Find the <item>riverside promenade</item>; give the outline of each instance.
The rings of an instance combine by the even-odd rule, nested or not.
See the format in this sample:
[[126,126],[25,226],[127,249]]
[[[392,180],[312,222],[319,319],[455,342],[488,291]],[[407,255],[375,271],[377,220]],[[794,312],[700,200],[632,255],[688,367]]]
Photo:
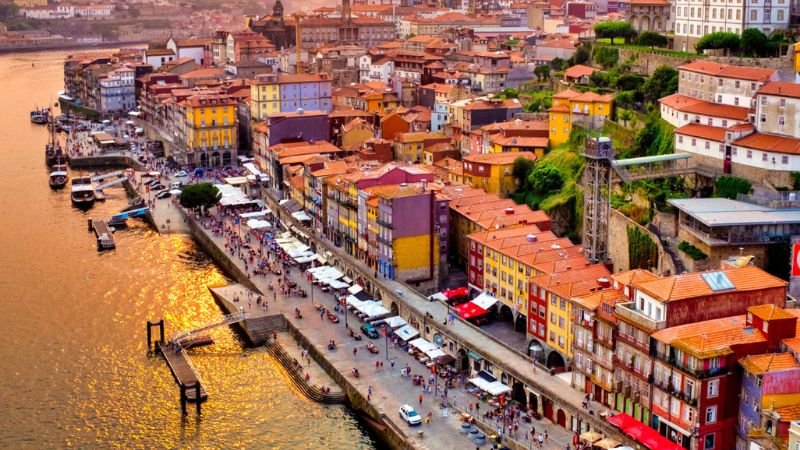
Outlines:
[[[347,336],[343,320],[337,325],[315,316],[310,298],[303,299],[278,295],[268,299],[269,313],[281,312],[316,348],[363,398],[369,398],[369,405],[393,427],[401,431],[404,439],[415,448],[469,448],[470,441],[458,433],[460,426],[457,411],[451,408],[447,417],[443,417],[437,401],[432,401],[432,394],[423,394],[423,404],[419,404],[418,398],[421,388],[412,384],[409,378],[401,377],[399,369],[407,364],[416,375],[426,371],[418,362],[400,350],[389,348],[388,358],[378,340],[379,355],[369,355],[364,348],[365,340],[358,342]],[[636,444],[622,436],[598,417],[598,413],[605,410],[594,402],[586,409],[582,408],[583,395],[563,381],[540,370],[534,371],[530,359],[488,336],[472,325],[458,320],[448,325],[441,325],[448,309],[440,303],[430,302],[412,290],[395,281],[374,278],[368,268],[362,267],[359,274],[392,296],[416,314],[430,313],[434,318],[428,323],[438,331],[477,351],[494,364],[536,389],[557,405],[568,408],[572,415],[578,414],[595,429],[615,440],[637,448]],[[547,432],[549,438],[543,447],[564,449],[571,441],[574,433],[547,420],[534,420],[532,424],[520,424],[518,431],[511,436],[507,429],[502,429],[506,444],[513,448],[538,448],[530,439],[531,426],[539,433]],[[423,416],[430,412],[434,415],[431,424],[422,426],[423,436],[416,436],[417,428],[410,428],[400,421],[397,415],[398,406],[406,403],[414,405]],[[218,252],[225,255],[241,274],[246,273],[244,260],[226,248],[226,239],[198,225],[195,230],[215,246]],[[318,251],[327,250],[349,267],[358,267],[360,263],[327,242],[312,236]],[[470,403],[476,403],[477,399],[464,391],[463,385],[449,391],[448,400],[458,408],[466,411]],[[169,212],[160,217],[170,217],[171,223],[184,214],[183,209],[168,200],[155,200],[155,209]],[[278,278],[270,275],[257,275],[246,280],[247,284],[270,297],[268,284]],[[313,302],[324,304],[332,310],[335,302],[332,296],[320,293],[317,288]],[[310,293],[310,284],[295,270],[291,279]],[[339,350],[328,353],[326,346],[330,339],[336,340]],[[293,316],[294,305],[300,306],[304,319],[298,321]],[[351,328],[356,330],[360,324],[352,314],[347,318]],[[374,364],[381,356],[384,360],[384,370],[375,370]],[[354,366],[362,373],[357,380],[349,375]],[[292,221],[284,211],[281,218],[289,225],[301,225]],[[279,212],[278,205],[268,199],[268,206]],[[485,424],[488,429],[497,429],[497,422]],[[356,356],[352,355],[352,349],[359,346]],[[393,371],[390,361],[396,361]],[[481,411],[487,410],[485,403]]]

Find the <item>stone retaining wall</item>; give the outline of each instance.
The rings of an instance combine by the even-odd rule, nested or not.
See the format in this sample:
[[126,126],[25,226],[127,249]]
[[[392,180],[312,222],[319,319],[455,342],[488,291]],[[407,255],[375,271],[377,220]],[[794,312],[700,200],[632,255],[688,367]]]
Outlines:
[[113,167],[118,167],[133,168],[138,171],[144,170],[144,168],[140,162],[130,156],[116,155],[105,155],[101,156],[73,157],[67,156],[69,167],[76,168]]

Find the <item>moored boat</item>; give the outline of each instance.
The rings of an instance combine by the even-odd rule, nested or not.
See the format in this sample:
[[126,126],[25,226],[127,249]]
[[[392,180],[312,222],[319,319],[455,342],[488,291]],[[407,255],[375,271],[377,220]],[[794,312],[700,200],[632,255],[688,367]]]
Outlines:
[[63,151],[57,137],[54,122],[50,119],[50,136],[45,148],[45,154],[46,164],[51,167],[58,164],[66,164],[66,156]]
[[31,122],[37,124],[42,125],[47,124],[50,117],[50,112],[49,108],[36,108],[30,112],[30,118]]
[[71,200],[73,205],[79,208],[87,208],[87,209],[93,205],[95,200],[95,189],[91,177],[85,176],[87,177],[77,177],[72,179],[71,196]]
[[69,179],[67,170],[67,166],[62,164],[58,164],[53,166],[53,170],[49,176],[49,184],[52,189],[61,189],[65,187]]

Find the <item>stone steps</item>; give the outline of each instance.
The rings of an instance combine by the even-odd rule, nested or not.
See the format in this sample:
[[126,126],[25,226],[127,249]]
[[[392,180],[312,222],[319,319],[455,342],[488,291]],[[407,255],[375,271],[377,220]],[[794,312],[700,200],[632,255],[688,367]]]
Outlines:
[[325,394],[320,387],[310,385],[306,380],[301,366],[297,366],[294,359],[289,356],[281,346],[270,337],[266,338],[265,347],[270,354],[281,363],[295,387],[311,400],[323,404],[346,404],[348,400],[347,396],[341,392],[332,392]]

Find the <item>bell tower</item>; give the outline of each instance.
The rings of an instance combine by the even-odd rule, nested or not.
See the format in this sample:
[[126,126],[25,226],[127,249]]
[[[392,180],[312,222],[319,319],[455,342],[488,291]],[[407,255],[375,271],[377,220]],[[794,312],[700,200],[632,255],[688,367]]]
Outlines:
[[284,11],[283,6],[280,0],[276,0],[276,1],[273,6],[272,16],[277,19],[283,17],[283,15]]
[[341,14],[344,24],[350,24],[351,22],[351,11],[350,0],[342,0],[342,9]]

